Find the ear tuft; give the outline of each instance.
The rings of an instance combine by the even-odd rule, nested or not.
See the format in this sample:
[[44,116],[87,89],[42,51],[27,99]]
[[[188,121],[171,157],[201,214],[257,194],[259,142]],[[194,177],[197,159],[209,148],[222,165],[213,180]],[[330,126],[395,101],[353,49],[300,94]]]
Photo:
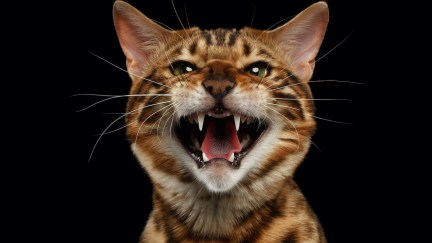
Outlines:
[[310,6],[284,25],[270,32],[270,34],[280,50],[284,53],[284,56],[293,69],[292,71],[303,81],[307,81],[311,78],[315,64],[315,59],[323,40],[329,19],[328,5],[324,2],[319,2]]

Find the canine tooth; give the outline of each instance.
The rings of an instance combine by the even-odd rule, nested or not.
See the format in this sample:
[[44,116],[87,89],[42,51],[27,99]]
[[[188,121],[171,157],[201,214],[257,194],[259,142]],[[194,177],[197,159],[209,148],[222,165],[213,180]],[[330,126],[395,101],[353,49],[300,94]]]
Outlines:
[[201,132],[203,127],[204,121],[205,116],[204,113],[199,113],[198,116],[198,121],[199,129]]
[[234,160],[234,154],[233,152],[228,160],[231,162],[235,161]]
[[237,132],[239,130],[240,124],[240,115],[235,114],[234,116],[234,120]]
[[244,123],[246,121],[247,117],[245,116],[241,116],[240,120],[241,118],[241,123]]
[[203,151],[202,153],[203,161],[205,162],[209,161],[209,160],[205,153]]

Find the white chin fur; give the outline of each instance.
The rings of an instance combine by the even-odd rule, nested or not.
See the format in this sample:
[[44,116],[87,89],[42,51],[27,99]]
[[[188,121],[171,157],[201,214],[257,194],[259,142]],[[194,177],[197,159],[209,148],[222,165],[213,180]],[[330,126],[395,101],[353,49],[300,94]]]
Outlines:
[[213,160],[209,165],[197,170],[199,171],[194,171],[195,176],[206,186],[209,191],[214,192],[225,192],[231,190],[238,182],[242,177],[242,175],[238,173],[236,169],[231,168],[226,161],[220,160]]

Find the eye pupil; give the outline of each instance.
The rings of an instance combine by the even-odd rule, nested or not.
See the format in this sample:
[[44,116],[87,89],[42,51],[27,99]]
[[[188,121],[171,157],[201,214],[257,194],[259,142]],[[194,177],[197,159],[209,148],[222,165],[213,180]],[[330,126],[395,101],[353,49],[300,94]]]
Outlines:
[[196,71],[196,67],[192,64],[185,61],[178,61],[171,64],[172,73],[177,76],[194,71],[195,69]]

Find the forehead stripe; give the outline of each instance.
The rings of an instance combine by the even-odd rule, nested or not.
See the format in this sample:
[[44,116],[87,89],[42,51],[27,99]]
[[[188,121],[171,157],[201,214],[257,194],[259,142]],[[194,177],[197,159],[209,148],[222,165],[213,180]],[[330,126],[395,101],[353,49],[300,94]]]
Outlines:
[[194,55],[196,51],[197,45],[197,43],[195,42],[191,44],[189,48],[189,51],[191,55]]
[[230,46],[234,46],[237,40],[237,38],[239,35],[238,31],[236,30],[234,30],[231,34],[229,38],[228,45],[228,46],[232,47]]
[[212,45],[212,38],[210,34],[211,33],[205,32],[207,31],[203,31],[202,30],[201,35],[206,41],[207,46],[208,45]]

